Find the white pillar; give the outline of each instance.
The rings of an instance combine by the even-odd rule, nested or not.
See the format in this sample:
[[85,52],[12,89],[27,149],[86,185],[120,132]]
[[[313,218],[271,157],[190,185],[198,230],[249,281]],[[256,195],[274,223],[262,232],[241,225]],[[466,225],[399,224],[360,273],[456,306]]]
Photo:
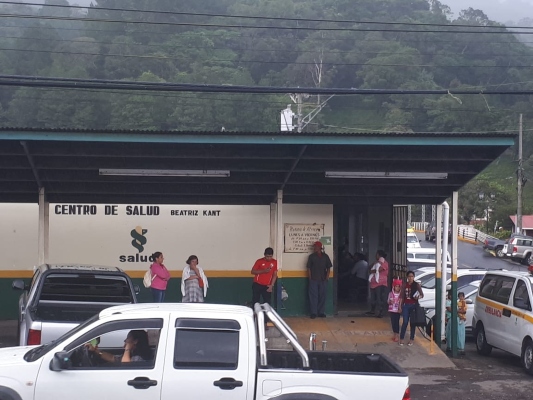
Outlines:
[[278,277],[281,278],[282,276],[282,262],[283,248],[284,228],[282,216],[283,202],[283,190],[277,190],[277,202],[276,225],[276,249],[275,247],[276,258],[278,265]]
[[452,221],[451,219],[452,227],[451,225],[452,233],[451,238],[452,240],[451,245],[452,243],[451,252],[452,272],[452,276],[457,276],[457,271],[458,265],[457,261],[458,259],[457,255],[458,231],[457,221],[458,219],[458,192],[454,191],[452,195]]
[[46,200],[45,188],[39,188],[39,220],[38,243],[38,259],[39,265],[44,264],[48,262],[49,244],[49,204]]
[[270,234],[269,247],[273,248],[274,250],[276,247],[277,227],[276,222],[277,224],[277,204],[275,203],[271,203],[270,206]]
[[[441,319],[441,323],[442,335],[444,335],[445,319],[445,301],[446,285],[445,281],[446,271],[446,264],[442,265],[442,253],[446,251],[446,249],[442,249],[442,226],[443,222],[442,213],[443,208],[442,204],[432,207],[437,210],[434,215],[436,218],[436,233],[435,237],[436,249],[436,278],[440,279],[444,294],[444,298],[441,297],[442,305],[441,315],[436,317]],[[435,293],[435,296],[442,296],[442,292],[440,293]]]

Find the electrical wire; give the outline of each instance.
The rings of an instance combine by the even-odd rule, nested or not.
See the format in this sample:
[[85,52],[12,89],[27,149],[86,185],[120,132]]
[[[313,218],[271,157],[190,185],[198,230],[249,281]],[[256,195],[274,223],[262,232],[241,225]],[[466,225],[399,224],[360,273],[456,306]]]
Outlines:
[[[237,29],[255,29],[291,31],[310,31],[317,32],[321,31],[336,32],[375,32],[412,33],[437,33],[441,34],[445,33],[462,34],[479,34],[480,32],[473,30],[433,30],[429,29],[421,30],[404,29],[360,28],[322,27],[290,26],[249,25],[237,24],[225,24],[203,23],[155,21],[122,20],[114,19],[83,18],[75,17],[49,16],[22,14],[5,14],[0,14],[0,18],[13,18],[35,20],[75,21],[106,23],[117,23],[139,25],[170,26],[195,27],[212,28]],[[533,34],[533,31],[506,31],[484,31],[483,34],[526,35]]]
[[298,93],[303,94],[368,95],[481,95],[533,95],[533,89],[509,90],[476,90],[454,89],[374,89],[340,88],[294,87],[205,84],[134,81],[94,79],[65,78],[55,77],[9,75],[0,75],[0,86],[79,88],[106,90],[110,89],[139,91],[198,92],[223,93],[252,93],[277,94]]

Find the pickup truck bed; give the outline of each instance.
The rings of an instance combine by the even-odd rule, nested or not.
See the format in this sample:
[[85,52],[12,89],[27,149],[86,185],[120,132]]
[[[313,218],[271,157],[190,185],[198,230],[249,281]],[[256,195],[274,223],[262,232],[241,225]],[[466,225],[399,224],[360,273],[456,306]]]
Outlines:
[[[345,372],[390,374],[401,375],[407,375],[397,365],[383,355],[362,353],[347,353],[337,352],[311,351],[306,353],[308,354],[311,369],[316,372]],[[269,367],[276,369],[303,369],[301,357],[296,352],[292,351],[268,350],[267,355],[269,363]]]

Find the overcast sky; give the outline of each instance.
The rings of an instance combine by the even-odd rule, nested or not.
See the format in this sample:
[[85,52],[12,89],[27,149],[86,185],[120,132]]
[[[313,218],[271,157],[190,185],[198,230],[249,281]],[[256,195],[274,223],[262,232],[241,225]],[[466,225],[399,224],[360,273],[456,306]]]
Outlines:
[[[449,5],[456,14],[457,15],[460,10],[470,7],[481,10],[487,14],[490,19],[500,22],[517,21],[526,17],[533,18],[533,0],[441,0],[442,3]],[[86,5],[90,4],[92,0],[68,0],[71,4]],[[21,0],[21,2],[44,2],[44,0],[31,1],[27,0]]]
[[441,2],[450,6],[455,13],[457,13],[461,10],[470,7],[481,10],[491,19],[499,22],[516,21],[526,17],[533,18],[533,0],[441,0]]

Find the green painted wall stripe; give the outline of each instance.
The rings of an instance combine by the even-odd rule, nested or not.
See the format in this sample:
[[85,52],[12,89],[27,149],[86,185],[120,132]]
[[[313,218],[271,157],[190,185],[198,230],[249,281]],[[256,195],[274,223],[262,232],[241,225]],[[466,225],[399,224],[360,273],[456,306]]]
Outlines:
[[[245,305],[251,302],[252,290],[252,278],[210,278],[206,302],[211,303]],[[308,315],[308,278],[284,278],[279,280],[286,289],[289,296],[288,300],[277,308],[281,316],[297,316]],[[18,311],[18,299],[22,292],[11,288],[12,279],[0,279],[0,301],[2,305],[0,309],[0,320],[17,319]],[[177,278],[169,281],[165,296],[165,302],[181,302],[181,279]],[[140,287],[139,302],[152,302],[151,291],[143,286],[141,278],[134,278],[133,282]],[[333,280],[330,279],[328,285],[326,308],[326,314],[333,315]],[[25,279],[29,283],[30,279]]]
[[453,135],[447,136],[424,137],[414,136],[363,135],[321,136],[314,135],[310,136],[270,135],[252,135],[238,134],[226,135],[184,134],[180,133],[172,134],[150,133],[117,133],[61,132],[4,131],[0,133],[0,140],[63,141],[98,142],[164,143],[205,143],[228,144],[256,144],[301,145],[305,144],[314,145],[374,145],[378,146],[391,145],[409,145],[430,146],[434,145],[457,146],[469,145],[474,146],[513,146],[515,137],[483,137],[483,135],[454,137]]

